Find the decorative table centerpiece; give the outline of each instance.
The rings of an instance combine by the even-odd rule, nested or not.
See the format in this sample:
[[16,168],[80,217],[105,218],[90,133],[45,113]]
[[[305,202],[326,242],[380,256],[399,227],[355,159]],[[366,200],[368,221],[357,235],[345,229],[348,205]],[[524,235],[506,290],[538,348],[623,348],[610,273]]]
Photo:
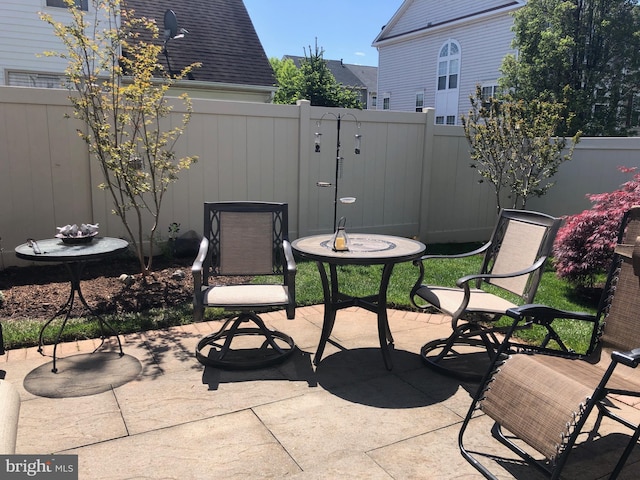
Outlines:
[[70,225],[66,225],[62,227],[56,227],[59,233],[55,235],[56,238],[60,238],[65,244],[76,244],[89,243],[98,233],[98,228],[99,224],[84,224],[84,223],[79,226],[76,224]]

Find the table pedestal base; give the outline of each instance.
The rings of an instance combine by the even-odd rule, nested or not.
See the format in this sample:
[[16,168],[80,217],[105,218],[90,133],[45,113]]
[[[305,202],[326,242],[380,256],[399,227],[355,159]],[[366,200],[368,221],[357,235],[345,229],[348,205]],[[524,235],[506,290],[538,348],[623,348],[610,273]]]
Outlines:
[[119,346],[120,356],[124,355],[121,342],[117,331],[88,305],[81,291],[80,282],[81,274],[86,262],[73,262],[69,263],[65,263],[70,275],[70,293],[65,305],[60,308],[42,327],[39,334],[38,352],[43,355],[43,335],[46,328],[49,327],[52,321],[64,313],[64,318],[56,337],[53,350],[53,365],[52,372],[57,374],[56,360],[57,347],[73,308],[76,294],[82,304],[92,317],[97,318],[99,323],[102,343],[93,351],[95,352],[104,344],[105,338],[105,326],[116,338]]
[[391,353],[394,341],[388,324],[387,307],[387,291],[394,264],[392,263],[384,264],[378,294],[365,297],[354,297],[343,294],[339,290],[337,270],[336,264],[329,263],[330,279],[328,277],[323,262],[316,261],[322,282],[324,297],[324,318],[321,336],[317,351],[314,360],[314,365],[318,365],[321,360],[326,344],[334,327],[337,311],[352,306],[358,306],[377,314],[378,326],[378,333],[381,351],[385,365],[389,371],[393,368]]

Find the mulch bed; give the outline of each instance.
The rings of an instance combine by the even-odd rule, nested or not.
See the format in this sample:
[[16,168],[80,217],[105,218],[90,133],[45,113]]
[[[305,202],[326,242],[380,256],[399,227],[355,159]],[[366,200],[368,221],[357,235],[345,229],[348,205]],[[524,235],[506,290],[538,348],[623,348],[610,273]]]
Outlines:
[[[193,281],[191,273],[192,259],[170,259],[163,257],[153,258],[153,273],[145,279],[142,278],[138,261],[127,257],[87,263],[83,272],[81,286],[82,293],[88,304],[98,313],[138,312],[154,307],[174,307],[191,301],[193,293]],[[0,319],[47,319],[54,315],[67,300],[70,290],[69,275],[64,265],[38,265],[23,267],[8,267],[0,272]],[[84,307],[76,300],[72,314],[77,315],[84,313]],[[127,286],[119,277],[123,274],[131,275],[135,281]]]

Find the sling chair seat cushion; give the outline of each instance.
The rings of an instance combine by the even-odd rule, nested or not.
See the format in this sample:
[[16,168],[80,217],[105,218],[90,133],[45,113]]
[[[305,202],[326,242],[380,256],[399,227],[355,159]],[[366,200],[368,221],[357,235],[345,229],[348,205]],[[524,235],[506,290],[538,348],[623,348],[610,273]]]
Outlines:
[[[451,315],[459,309],[464,299],[464,290],[459,288],[452,288],[436,286],[423,286],[416,291],[417,295],[447,314]],[[470,289],[471,293],[468,306],[465,310],[467,312],[477,312],[497,314],[504,314],[508,309],[516,307],[517,305],[496,295],[484,291],[479,289]]]
[[207,288],[204,293],[204,305],[228,308],[234,308],[249,307],[257,305],[268,306],[279,306],[286,305],[290,302],[288,288],[283,285],[222,285]]

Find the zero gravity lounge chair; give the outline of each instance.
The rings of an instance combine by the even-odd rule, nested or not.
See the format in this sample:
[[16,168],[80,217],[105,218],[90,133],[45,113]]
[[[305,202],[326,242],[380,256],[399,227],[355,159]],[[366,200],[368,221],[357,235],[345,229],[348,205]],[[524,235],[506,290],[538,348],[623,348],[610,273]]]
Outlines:
[[[206,202],[204,206],[204,235],[192,270],[194,281],[194,320],[202,321],[206,307],[216,307],[237,313],[237,315],[225,321],[219,331],[200,340],[196,350],[196,357],[203,364],[227,369],[258,368],[268,366],[286,359],[295,349],[294,341],[286,334],[268,328],[257,313],[285,307],[288,320],[295,317],[295,282],[296,266],[288,237],[288,205],[281,203],[253,202]],[[267,278],[263,275],[276,280],[259,284],[253,283],[254,277]],[[261,342],[255,343],[256,336]],[[245,323],[253,324],[248,328]]]
[[[426,255],[416,263],[420,269],[420,275],[410,293],[411,302],[419,309],[434,307],[451,317],[452,333],[448,338],[433,340],[423,346],[420,353],[427,366],[446,374],[467,380],[481,381],[482,376],[500,343],[495,334],[504,330],[494,325],[509,309],[533,301],[549,254],[561,220],[542,213],[520,210],[502,209],[490,240],[480,248],[471,252],[454,255]],[[424,275],[430,263],[443,259],[458,259],[481,254],[485,256],[479,272],[458,279],[456,287],[446,287],[423,284]],[[546,345],[552,339],[560,342],[554,330],[549,327],[547,337],[542,344]],[[518,304],[508,300],[496,291],[514,295]],[[485,367],[478,370],[477,355],[478,351],[486,361],[479,363]]]
[[[589,433],[589,438],[595,438],[604,416],[615,420],[631,430],[626,448],[622,446],[619,459],[610,478],[616,478],[640,437],[640,425],[622,417],[618,394],[632,399],[631,403],[637,403],[640,396],[640,369],[636,368],[640,360],[640,207],[633,207],[623,218],[613,261],[597,315],[561,311],[541,305],[525,305],[510,311],[509,315],[515,319],[511,329],[483,383],[477,392],[460,431],[459,442],[462,455],[487,478],[497,478],[464,445],[465,430],[479,409],[494,421],[492,435],[529,463],[541,469],[554,479],[559,478],[580,433]],[[520,348],[520,353],[502,354],[509,350],[508,341],[515,325],[525,317],[534,318],[537,323],[546,324],[558,319],[588,320],[590,316],[598,327],[588,353],[584,356],[553,355],[550,351],[527,352],[525,348]],[[517,445],[514,436],[542,455],[545,460],[534,459],[524,451],[524,445]],[[587,428],[587,419],[594,409],[598,411],[593,428]],[[631,478],[638,478],[638,473],[629,471]]]

